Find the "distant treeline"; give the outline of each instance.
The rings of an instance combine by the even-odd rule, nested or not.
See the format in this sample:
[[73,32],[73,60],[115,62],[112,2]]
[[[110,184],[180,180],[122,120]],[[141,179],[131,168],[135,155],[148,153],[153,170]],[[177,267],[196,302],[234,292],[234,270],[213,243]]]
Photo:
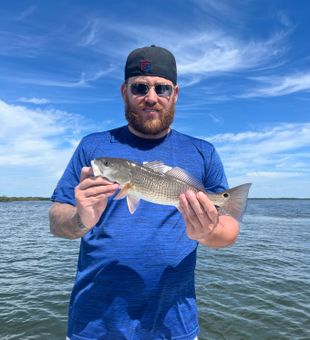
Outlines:
[[0,196],[0,202],[5,202],[22,201],[49,201],[50,199],[51,198],[43,197],[31,197],[33,196],[27,197],[16,197]]
[[281,197],[279,198],[249,198],[249,200],[310,200],[310,198],[293,198],[289,197],[285,198],[286,197]]
[[[48,201],[51,199],[47,197],[38,197],[34,196],[24,197],[16,197],[0,196],[0,202],[5,202],[24,201]],[[310,200],[310,198],[249,198],[249,200]]]

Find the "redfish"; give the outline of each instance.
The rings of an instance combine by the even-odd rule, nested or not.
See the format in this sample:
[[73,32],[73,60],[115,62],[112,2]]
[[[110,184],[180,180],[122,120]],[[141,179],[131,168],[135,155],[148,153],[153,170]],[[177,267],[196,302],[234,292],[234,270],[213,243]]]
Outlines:
[[247,198],[251,183],[243,184],[220,193],[209,193],[200,182],[184,170],[178,167],[170,167],[159,161],[154,161],[142,164],[125,159],[119,158],[104,157],[95,159],[91,163],[94,175],[104,177],[111,181],[119,184],[121,189],[114,199],[118,200],[127,197],[128,209],[132,215],[138,207],[140,199],[153,203],[178,207],[180,194],[190,190],[196,193],[201,191],[206,194],[216,207],[221,215],[230,215],[240,222],[246,208]]

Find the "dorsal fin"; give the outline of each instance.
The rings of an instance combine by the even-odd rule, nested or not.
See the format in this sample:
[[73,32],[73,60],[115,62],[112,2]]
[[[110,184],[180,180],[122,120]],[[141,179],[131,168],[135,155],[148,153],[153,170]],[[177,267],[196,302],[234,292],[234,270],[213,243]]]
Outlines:
[[183,169],[178,167],[174,167],[167,171],[166,174],[182,181],[200,190],[205,192],[206,190],[201,182],[194,177]]
[[151,169],[155,171],[163,174],[172,169],[170,166],[168,166],[161,161],[152,161],[150,162],[143,162],[143,166],[144,166]]

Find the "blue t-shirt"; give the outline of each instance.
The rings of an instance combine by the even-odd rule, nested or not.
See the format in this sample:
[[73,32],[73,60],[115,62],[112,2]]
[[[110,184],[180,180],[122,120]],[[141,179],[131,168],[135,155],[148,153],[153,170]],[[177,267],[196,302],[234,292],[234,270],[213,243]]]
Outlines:
[[[96,226],[81,239],[79,259],[75,284],[72,292],[69,309],[68,336],[71,340],[100,339],[123,340],[151,340],[164,339],[193,340],[199,331],[195,293],[194,275],[196,260],[197,242],[187,237],[184,222],[178,210],[172,206],[157,205],[141,200],[136,212],[132,215],[128,211],[126,200],[117,201],[110,198],[106,209]],[[156,140],[148,140],[137,137],[126,126],[106,132],[95,133],[83,138],[76,150],[53,194],[52,200],[75,205],[74,188],[78,184],[82,166],[90,166],[92,160],[99,157],[119,157],[141,162],[159,160],[170,166],[177,166],[186,170],[202,182],[208,191],[215,192],[224,191],[228,186],[221,162],[213,146],[208,142],[190,137],[173,130],[166,137]]]

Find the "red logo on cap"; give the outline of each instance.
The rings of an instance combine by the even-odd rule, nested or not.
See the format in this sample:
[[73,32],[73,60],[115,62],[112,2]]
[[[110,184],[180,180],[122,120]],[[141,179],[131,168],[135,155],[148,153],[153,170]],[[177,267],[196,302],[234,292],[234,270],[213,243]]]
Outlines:
[[140,70],[143,72],[150,73],[151,71],[151,62],[147,60],[144,60],[140,61]]

